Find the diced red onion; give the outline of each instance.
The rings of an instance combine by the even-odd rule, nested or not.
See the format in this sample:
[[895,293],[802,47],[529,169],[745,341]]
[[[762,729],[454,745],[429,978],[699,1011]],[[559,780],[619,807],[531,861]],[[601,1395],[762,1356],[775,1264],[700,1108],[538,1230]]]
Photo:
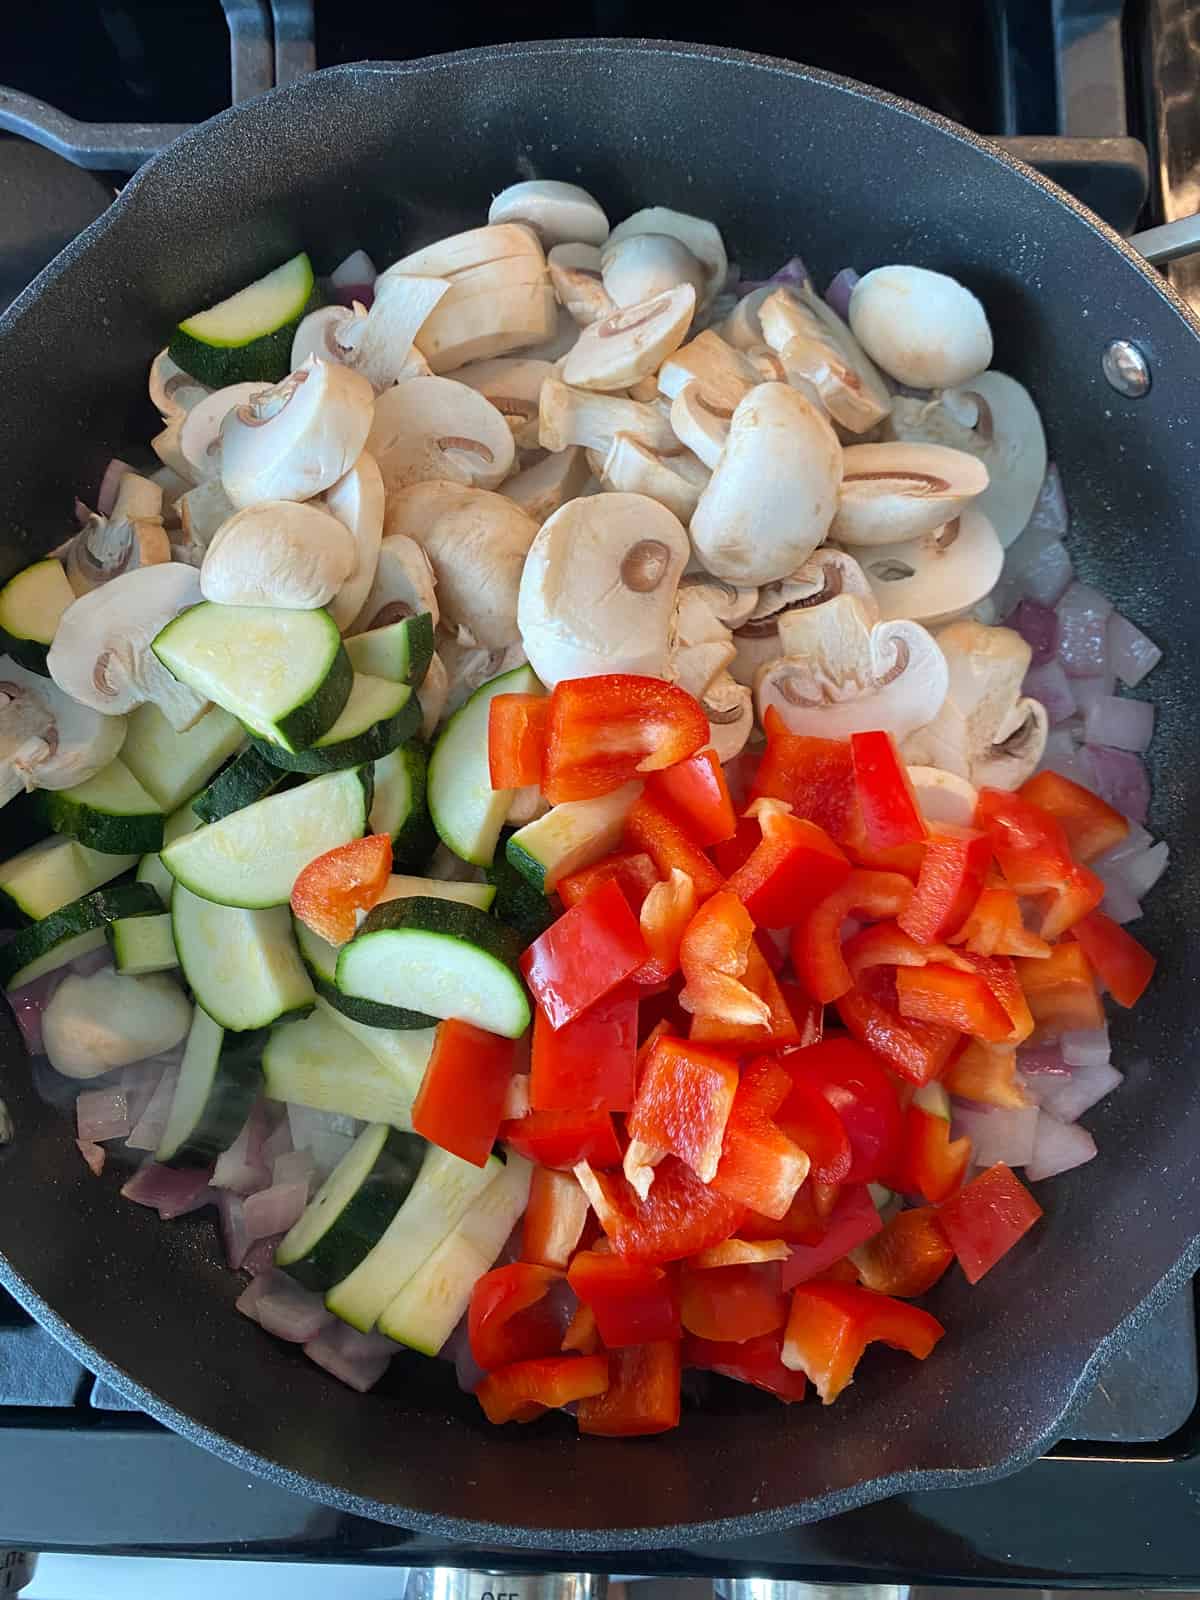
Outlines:
[[128,463],[118,458],[113,458],[107,464],[98,489],[96,499],[96,511],[103,517],[109,517],[113,511],[122,476],[134,470]]
[[1060,724],[1075,714],[1078,708],[1072,685],[1061,664],[1056,660],[1052,660],[1043,665],[1032,667],[1025,677],[1022,693],[1041,702],[1045,708],[1051,724]]
[[336,1320],[326,1309],[321,1296],[305,1289],[286,1274],[272,1268],[254,1277],[236,1303],[236,1309],[256,1321],[268,1332],[288,1342],[302,1344],[311,1341]]
[[1091,1160],[1098,1153],[1095,1141],[1090,1132],[1077,1124],[1064,1123],[1043,1111],[1038,1118],[1033,1153],[1025,1169],[1025,1179],[1033,1182],[1052,1177],[1080,1166]]
[[1107,1024],[1099,1029],[1069,1030],[1063,1033],[1059,1041],[1059,1046],[1064,1062],[1070,1067],[1084,1067],[1108,1064],[1111,1058],[1111,1045]]
[[1020,538],[1028,539],[1032,536],[1043,535],[1047,542],[1060,539],[1066,534],[1069,524],[1069,513],[1057,466],[1052,462],[1048,465],[1045,477],[1026,528]]
[[1162,659],[1162,650],[1129,620],[1117,612],[1112,612],[1107,623],[1109,653],[1116,676],[1128,687],[1135,687]]
[[1017,1051],[1017,1062],[1018,1070],[1023,1077],[1050,1074],[1065,1076],[1069,1074],[1070,1069],[1064,1060],[1060,1045],[1056,1044],[1022,1048]]
[[127,1147],[133,1150],[149,1151],[157,1149],[165,1131],[178,1077],[178,1066],[170,1066],[164,1069],[145,1110],[126,1141]]
[[797,256],[789,259],[766,280],[741,280],[738,287],[739,297],[744,297],[760,288],[781,286],[798,287],[809,281],[810,276],[802,259]]
[[362,1334],[336,1319],[333,1326],[326,1328],[314,1339],[305,1344],[304,1352],[310,1359],[344,1383],[361,1393],[367,1392],[383,1375],[397,1349],[393,1342],[377,1334]]
[[106,1159],[106,1152],[103,1146],[97,1143],[77,1138],[76,1144],[84,1160],[94,1175],[98,1177],[102,1174]]
[[[56,984],[42,979],[7,993],[7,999],[29,1055],[40,1055],[44,1053],[41,1024],[43,1013]],[[57,974],[47,976],[57,978]]]
[[1068,729],[1056,728],[1049,733],[1039,769],[1052,771],[1086,786],[1093,786],[1094,779],[1090,766],[1083,757],[1081,749]]
[[308,1182],[304,1181],[273,1185],[243,1199],[243,1218],[248,1240],[252,1243],[261,1238],[287,1232],[301,1216],[306,1208],[308,1196]]
[[332,297],[337,303],[350,307],[357,300],[369,310],[374,301],[374,285],[378,275],[376,267],[370,257],[363,250],[356,250],[341,262],[331,275],[329,280]]
[[1148,812],[1150,793],[1149,779],[1140,758],[1135,754],[1106,746],[1090,744],[1084,747],[1092,778],[1088,785],[1114,808],[1135,822],[1144,823]]
[[1074,581],[1061,597],[1056,608],[1059,625],[1058,656],[1069,676],[1080,678],[1104,676],[1108,669],[1107,638],[1107,620],[1112,610],[1110,602],[1096,590]]
[[1085,719],[1085,742],[1141,753],[1147,749],[1152,739],[1154,726],[1154,707],[1148,702],[1104,695],[1088,708]]
[[1106,883],[1105,895],[1101,903],[1100,909],[1115,922],[1122,925],[1139,919],[1143,913],[1140,902],[1122,881],[1111,881]]
[[824,300],[836,314],[846,322],[849,318],[849,308],[850,298],[854,288],[860,280],[860,275],[853,267],[845,267],[837,273],[824,292]]
[[1059,542],[1054,542],[1035,551],[1022,553],[1009,565],[1009,571],[1023,593],[1044,605],[1054,606],[1071,584],[1073,569],[1066,547]]
[[269,1236],[254,1243],[243,1258],[241,1270],[255,1276],[272,1268],[276,1249],[282,1237],[283,1236]]
[[126,1066],[121,1073],[121,1085],[127,1099],[131,1127],[136,1127],[150,1103],[166,1069],[166,1064],[160,1057]]
[[1031,647],[1033,668],[1043,667],[1054,659],[1058,644],[1059,626],[1057,614],[1053,608],[1026,596],[1005,619],[1003,625],[1016,631]]
[[268,1166],[273,1167],[274,1162],[278,1157],[292,1152],[294,1148],[290,1122],[285,1110],[274,1129],[268,1135],[263,1144],[261,1157]]
[[1012,1108],[981,1107],[956,1101],[952,1110],[953,1137],[968,1136],[972,1140],[974,1165],[986,1168],[1000,1161],[1013,1168],[1024,1166],[1032,1155],[1038,1113],[1036,1107]]
[[1140,899],[1155,886],[1166,869],[1169,859],[1169,847],[1166,841],[1162,840],[1148,848],[1116,864],[1116,870],[1131,892]]
[[272,1167],[271,1183],[276,1186],[291,1183],[302,1183],[308,1189],[313,1179],[315,1168],[311,1153],[307,1151],[291,1151],[276,1157]]
[[1052,1075],[1030,1077],[1026,1089],[1042,1109],[1062,1122],[1074,1122],[1123,1082],[1123,1075],[1110,1063],[1091,1066],[1074,1067],[1066,1078]]
[[[1116,684],[1110,673],[1099,677],[1088,676],[1071,678],[1070,681],[1078,712],[1085,723],[1088,714],[1096,705],[1112,696]],[[1082,736],[1082,724],[1079,730]]]
[[218,1157],[212,1181],[215,1188],[231,1190],[243,1196],[249,1195],[266,1188],[273,1182],[271,1167],[264,1157],[263,1148],[267,1136],[266,1119],[266,1102],[260,1099],[253,1106],[234,1143]]
[[222,1236],[228,1264],[235,1269],[243,1266],[251,1243],[244,1215],[244,1203],[241,1197],[228,1190],[215,1190],[220,1217]]
[[162,1220],[171,1220],[209,1204],[213,1196],[209,1186],[209,1168],[173,1168],[147,1161],[121,1189],[122,1196],[134,1202],[157,1210]]
[[485,1370],[476,1362],[469,1341],[467,1317],[463,1317],[439,1352],[439,1357],[454,1364],[459,1389],[473,1395],[486,1374]]
[[77,1138],[82,1142],[99,1143],[112,1138],[124,1137],[130,1133],[129,1111],[125,1094],[118,1086],[81,1091],[76,1101]]

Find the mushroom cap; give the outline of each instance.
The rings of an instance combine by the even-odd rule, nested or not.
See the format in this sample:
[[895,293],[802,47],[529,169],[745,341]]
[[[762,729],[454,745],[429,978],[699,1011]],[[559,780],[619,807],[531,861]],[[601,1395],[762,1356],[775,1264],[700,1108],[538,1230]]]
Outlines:
[[577,446],[570,446],[561,451],[550,452],[509,479],[499,491],[539,525],[568,501],[583,493],[590,480],[590,470],[583,449]]
[[541,359],[553,363],[560,361],[572,348],[578,337],[579,325],[561,303],[556,310],[554,327],[549,336],[538,344],[524,347],[522,354],[532,359]]
[[729,437],[731,420],[738,401],[728,411],[720,401],[711,400],[703,391],[700,382],[691,382],[684,386],[672,400],[670,415],[672,429],[681,444],[691,450],[710,472],[716,469]]
[[709,719],[710,744],[722,764],[734,759],[744,747],[754,725],[754,708],[751,690],[735,681],[727,670],[718,674],[705,689],[701,705]]
[[[642,494],[663,504],[686,526],[699,500],[703,482],[691,480],[675,468],[683,458],[662,457],[629,435],[618,433],[602,464],[601,477],[605,488],[620,492]],[[703,472],[702,464],[697,461],[696,465]]]
[[520,635],[533,668],[548,688],[565,678],[620,672],[660,677],[666,672],[669,633],[676,594],[689,554],[688,536],[676,516],[656,501],[639,494],[607,493],[568,502],[545,521],[529,549],[521,579],[517,616]]
[[174,418],[182,418],[197,404],[213,392],[174,361],[165,348],[151,362],[148,385],[150,399],[165,423]]
[[121,476],[112,509],[107,518],[94,513],[60,553],[74,594],[84,594],[128,570],[171,560],[171,547],[163,522],[163,490],[155,481],[127,470]]
[[[229,414],[264,392],[265,386],[260,383],[239,383],[213,392],[193,406],[179,422],[178,447],[193,481],[197,483],[220,476],[222,468],[222,425]],[[175,462],[167,460],[166,464],[174,466]]]
[[[412,356],[416,337],[451,288],[450,279],[415,275],[400,275],[380,281],[370,311],[364,316],[351,316],[334,339],[332,359],[342,360],[364,375],[377,393],[401,379]],[[331,358],[318,349],[315,353],[327,360]],[[293,350],[293,367],[298,364]]]
[[340,631],[345,633],[363,608],[374,582],[380,551],[385,508],[385,490],[378,465],[368,451],[363,451],[354,466],[326,492],[322,499],[323,507],[346,527],[354,541],[355,557],[351,572],[327,607]]
[[830,537],[852,546],[893,545],[931,532],[955,518],[988,487],[988,468],[975,456],[945,446],[892,442],[851,445],[842,452],[844,469],[837,513],[830,529]]
[[577,445],[607,454],[618,432],[627,434],[659,453],[668,454],[679,446],[669,419],[657,405],[571,387],[556,378],[548,378],[542,385],[539,400],[539,442],[542,448],[555,452]]
[[238,511],[216,531],[205,553],[199,578],[204,599],[222,604],[308,610],[324,606],[337,594],[354,568],[357,551],[352,533],[333,514],[315,505],[282,501],[264,501]]
[[403,534],[392,534],[381,540],[373,582],[350,631],[356,635],[423,613],[429,613],[435,628],[440,619],[434,570],[427,554],[415,540]]
[[695,383],[707,404],[726,411],[730,415],[748,390],[762,381],[759,371],[745,355],[728,344],[711,329],[707,329],[679,348],[664,361],[657,374],[657,389],[669,399],[674,399],[689,385]]
[[553,290],[561,308],[565,309],[578,327],[583,328],[614,310],[616,306],[604,287],[601,270],[601,252],[591,244],[559,244],[548,253],[547,265]]
[[225,492],[239,509],[264,500],[305,501],[331,487],[357,460],[371,428],[375,396],[367,378],[345,366],[314,359],[277,385],[262,391],[226,414],[221,425],[220,472]]
[[692,542],[703,565],[714,574],[746,587],[760,585],[791,574],[824,539],[835,511],[842,470],[841,447],[828,421],[808,399],[789,386],[771,383],[750,389],[735,409],[727,441],[708,487],[704,490],[691,523]]
[[538,448],[538,427],[539,397],[542,384],[552,373],[551,362],[523,356],[508,356],[470,364],[457,370],[456,378],[483,395],[506,418],[518,449],[528,450]]
[[633,236],[643,234],[665,235],[679,240],[702,265],[706,275],[706,292],[699,298],[702,305],[707,305],[724,287],[728,269],[728,259],[721,235],[715,224],[696,216],[662,207],[650,207],[639,211],[626,218],[610,232],[608,244],[612,247]]
[[891,395],[879,373],[845,324],[806,283],[796,288],[779,286],[762,302],[758,313],[766,344],[776,355],[787,381],[813,389],[831,418],[855,435],[874,427],[890,411]]
[[491,679],[509,672],[526,663],[524,648],[518,639],[503,648],[487,648],[443,630],[438,635],[438,653],[447,673],[447,693],[443,710],[444,716],[451,716],[479,688]]
[[541,244],[529,226],[523,223],[511,222],[483,226],[439,239],[398,260],[376,279],[375,290],[378,294],[381,282],[394,276],[407,275],[454,278],[476,267],[515,256],[534,256],[539,262],[544,259]]
[[970,782],[957,774],[931,766],[909,765],[907,769],[922,815],[929,823],[947,823],[961,827],[969,827],[973,820],[979,792]]
[[844,594],[852,595],[861,602],[871,624],[879,620],[879,610],[864,572],[852,556],[829,547],[818,548],[795,573],[758,588],[756,603],[748,614],[732,625],[735,630],[736,656],[730,666],[731,675],[741,684],[753,686],[758,670],[784,652],[779,633],[781,620],[792,610],[808,610]]
[[740,297],[717,329],[722,339],[734,347],[744,351],[765,343],[759,312],[764,302],[775,291],[776,285],[767,283]]
[[493,489],[507,477],[514,461],[515,443],[505,417],[481,394],[467,384],[451,379],[434,376],[413,378],[384,392],[375,404],[374,417],[366,443],[378,463],[388,497],[411,484],[435,480]]
[[414,342],[437,375],[450,372],[472,361],[492,358],[544,342],[555,329],[557,306],[540,250],[534,255],[513,256],[475,266],[452,277],[450,290],[422,322]]
[[848,308],[851,330],[871,359],[895,380],[912,388],[935,389],[957,386],[985,371],[993,357],[993,341],[985,311],[976,297],[955,279],[936,271],[909,265],[889,265],[867,272],[854,287]]
[[546,247],[568,242],[579,242],[595,245],[603,244],[609,234],[609,223],[603,209],[590,193],[578,185],[551,179],[533,179],[512,184],[494,197],[488,212],[488,223],[524,223],[533,228]]
[[562,377],[568,385],[589,390],[611,391],[623,389],[659,368],[663,360],[683,342],[695,311],[696,299],[694,287],[686,283],[657,295],[654,299],[618,309],[586,327],[563,362]]
[[51,679],[30,671],[7,656],[0,656],[0,690],[9,700],[0,713],[0,770],[12,779],[4,784],[10,799],[23,787],[56,790],[71,787],[96,775],[118,755],[127,733],[126,719],[105,714],[81,704]]
[[632,235],[611,244],[601,252],[603,287],[618,307],[642,303],[683,284],[691,284],[698,302],[706,296],[708,277],[705,267],[680,240],[669,235],[647,233]]
[[972,505],[944,526],[912,540],[862,552],[860,559],[883,619],[907,618],[930,623],[947,621],[971,609],[997,584],[1003,563],[1003,549],[989,520]]
[[339,304],[321,307],[307,314],[297,326],[290,353],[290,367],[292,371],[300,369],[311,357],[332,363],[346,363],[351,353],[351,346],[343,341],[342,336],[350,331],[356,323],[365,323],[367,314]]
[[160,432],[149,441],[151,448],[162,464],[190,485],[200,481],[198,475],[183,452],[181,443],[182,427],[186,418],[186,414],[172,417]]

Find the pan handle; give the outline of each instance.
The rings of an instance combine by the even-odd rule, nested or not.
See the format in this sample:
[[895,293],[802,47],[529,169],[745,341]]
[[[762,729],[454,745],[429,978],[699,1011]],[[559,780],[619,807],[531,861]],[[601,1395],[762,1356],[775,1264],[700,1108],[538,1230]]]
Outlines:
[[1129,245],[1154,265],[1163,265],[1200,251],[1200,212],[1132,235],[1128,240]]

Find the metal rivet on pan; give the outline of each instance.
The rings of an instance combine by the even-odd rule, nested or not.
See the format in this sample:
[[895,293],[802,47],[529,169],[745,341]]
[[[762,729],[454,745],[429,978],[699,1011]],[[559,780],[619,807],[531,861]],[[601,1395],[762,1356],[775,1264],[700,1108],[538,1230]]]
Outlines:
[[1109,385],[1120,394],[1128,398],[1143,398],[1151,389],[1152,377],[1149,365],[1144,355],[1136,345],[1126,340],[1114,340],[1105,348],[1102,358],[1102,369]]

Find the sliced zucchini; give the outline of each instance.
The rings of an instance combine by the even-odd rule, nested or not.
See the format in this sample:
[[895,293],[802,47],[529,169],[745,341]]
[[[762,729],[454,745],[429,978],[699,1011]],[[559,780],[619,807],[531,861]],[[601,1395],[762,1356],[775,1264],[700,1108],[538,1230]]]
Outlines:
[[22,665],[36,672],[47,674],[46,657],[63,613],[76,598],[61,562],[53,557],[35,563],[19,572],[0,589],[0,652],[6,652]]
[[491,883],[453,882],[418,876],[391,874],[378,903],[418,897],[434,898],[472,906],[486,912],[491,908],[497,892]]
[[334,978],[341,995],[388,1006],[413,1005],[437,1018],[455,1017],[506,1037],[518,1038],[530,1023],[530,1007],[517,968],[518,947],[515,934],[475,907],[427,896],[385,902],[372,909],[355,936],[341,949]]
[[114,855],[157,851],[163,842],[164,814],[157,800],[146,790],[121,759],[115,759],[92,778],[66,789],[40,792],[41,809],[50,827],[58,834],[72,836],[88,848]]
[[388,755],[419,729],[421,714],[419,702],[409,685],[355,673],[350,694],[337,720],[310,747],[294,751],[267,740],[256,741],[256,748],[279,768],[309,774],[321,774],[371,762]]
[[299,872],[319,855],[364,835],[370,803],[370,773],[368,768],[327,774],[282,793],[273,795],[206,825],[165,847],[161,857],[168,870],[194,893],[229,906],[256,908],[287,904]]
[[434,648],[434,631],[431,613],[424,612],[346,639],[345,647],[355,671],[419,687],[427,672]]
[[370,1331],[383,1311],[439,1245],[452,1231],[477,1197],[500,1172],[501,1162],[493,1155],[481,1169],[437,1147],[431,1146],[412,1189],[380,1237],[352,1270],[326,1293],[326,1307],[341,1319],[363,1332]]
[[452,716],[435,742],[428,771],[428,803],[433,824],[445,845],[462,859],[486,867],[492,860],[499,833],[512,800],[512,791],[491,789],[488,756],[488,732],[491,700],[498,694],[539,692],[541,687],[530,666],[521,666],[482,685]]
[[627,816],[642,790],[641,783],[630,783],[607,795],[591,800],[563,803],[551,808],[546,814],[513,833],[506,844],[506,858],[533,888],[546,895],[553,892],[560,878],[594,863],[618,847]]
[[220,1025],[237,1032],[267,1026],[281,1017],[310,1008],[316,997],[293,939],[290,914],[284,906],[252,910],[216,904],[177,884],[171,901],[172,930],[181,969],[198,1002]]
[[257,748],[252,746],[237,755],[207,786],[194,796],[190,806],[200,822],[211,823],[257,802],[275,791],[286,778],[286,774]]
[[197,792],[242,745],[246,736],[238,720],[215,704],[186,732],[177,732],[154,703],[147,702],[135,708],[128,718],[126,738],[120,752],[120,759],[165,812],[173,812]]
[[410,1081],[415,1095],[425,1071],[434,1040],[434,1029],[420,1030],[401,1030],[383,1029],[360,1023],[340,1012],[319,997],[314,1008],[361,1045],[391,1072]]
[[491,909],[494,916],[516,934],[523,950],[552,924],[560,913],[547,895],[536,889],[509,861],[506,854],[507,841],[513,836],[513,829],[502,832],[493,861],[486,871],[487,880],[495,889],[495,898]]
[[228,1034],[199,1004],[195,1006],[168,1118],[154,1159],[173,1166],[207,1166],[234,1143],[263,1087],[260,1061],[267,1037],[265,1029]]
[[290,371],[291,346],[297,324],[317,302],[314,292],[314,275],[308,255],[302,252],[258,280],[215,305],[184,320],[177,327],[167,350],[171,359],[200,382],[215,389],[243,382],[277,383]]
[[[143,856],[139,862],[135,876],[138,882],[147,882],[155,888],[165,909],[170,909],[175,880],[164,865],[158,852],[152,852]],[[164,826],[164,844],[168,844],[200,827],[200,820],[190,804],[185,804],[166,818]]]
[[504,1169],[488,1184],[463,1217],[455,1230],[438,1246],[379,1317],[379,1331],[393,1339],[432,1356],[438,1353],[469,1308],[474,1285],[493,1265],[527,1205],[533,1167],[510,1152]]
[[175,676],[240,720],[251,733],[291,751],[308,747],[335,722],[349,698],[353,672],[332,618],[323,610],[304,611],[202,602],[179,615],[154,638],[152,649]]
[[297,944],[318,995],[331,1007],[345,1017],[374,1030],[426,1030],[434,1028],[439,1018],[404,1007],[382,1004],[372,1000],[343,995],[337,988],[336,977],[337,961],[341,948],[324,940],[298,919],[293,919]]
[[146,884],[130,883],[94,890],[58,908],[39,921],[21,930],[0,951],[0,987],[15,989],[105,944],[105,925],[119,918],[136,918],[160,910],[154,890]]
[[433,1045],[433,1029],[396,1036],[410,1044],[410,1060],[402,1067],[383,1060],[343,1028],[327,1008],[315,1010],[305,1019],[278,1024],[273,1030],[263,1055],[265,1092],[271,1098],[411,1131],[411,1108]]
[[37,921],[117,877],[135,864],[137,855],[116,855],[95,851],[70,838],[57,837],[39,842],[0,865],[0,906],[21,921]]
[[437,845],[437,836],[429,817],[426,796],[427,757],[424,747],[414,739],[374,763],[375,793],[369,820],[369,832],[388,833],[393,840],[393,865],[401,870],[418,868],[426,864]]
[[131,975],[139,975],[173,969],[178,966],[169,911],[160,911],[142,915],[120,918],[108,923],[105,931],[117,971]]
[[412,1192],[429,1157],[430,1147],[415,1135],[394,1130],[383,1122],[366,1127],[314,1196],[301,1217],[281,1241],[275,1253],[275,1263],[306,1287],[322,1293],[352,1274],[382,1237]]

